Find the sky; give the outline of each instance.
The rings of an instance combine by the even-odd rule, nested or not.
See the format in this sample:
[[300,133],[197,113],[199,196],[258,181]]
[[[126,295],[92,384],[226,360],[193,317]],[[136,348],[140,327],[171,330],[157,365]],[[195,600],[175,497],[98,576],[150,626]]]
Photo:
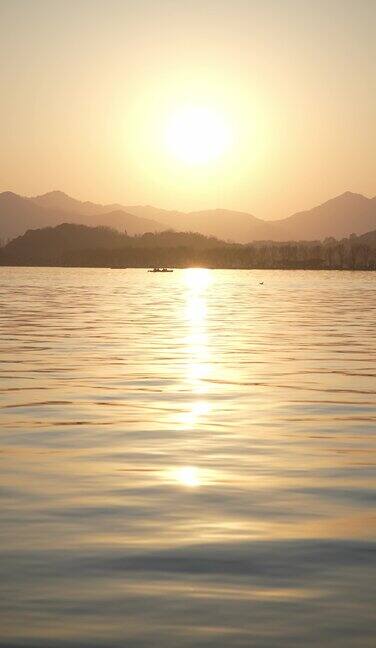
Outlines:
[[152,205],[169,209],[188,210],[224,208],[248,211],[261,218],[278,218],[311,207],[347,190],[374,196],[376,192],[376,38],[376,4],[375,0],[118,0],[0,0],[0,191],[10,190],[23,195],[37,195],[57,188],[83,200]]

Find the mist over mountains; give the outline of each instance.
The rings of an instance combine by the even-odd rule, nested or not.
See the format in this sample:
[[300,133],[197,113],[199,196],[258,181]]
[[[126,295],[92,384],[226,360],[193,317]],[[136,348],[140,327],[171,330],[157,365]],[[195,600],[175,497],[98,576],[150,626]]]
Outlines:
[[11,239],[21,235],[27,230],[57,225],[68,222],[91,226],[107,226],[122,232],[126,231],[131,236],[148,232],[160,232],[167,229],[195,232],[220,239],[240,243],[264,240],[275,241],[300,240],[320,240],[330,237],[338,239],[347,237],[353,233],[360,235],[376,228],[376,198],[368,198],[360,194],[347,192],[311,209],[294,214],[286,218],[272,221],[260,219],[248,213],[221,209],[189,212],[170,211],[149,206],[125,206],[118,204],[102,205],[87,201],[83,202],[75,199],[60,191],[54,191],[35,197],[23,197],[11,192],[0,193],[0,238]]

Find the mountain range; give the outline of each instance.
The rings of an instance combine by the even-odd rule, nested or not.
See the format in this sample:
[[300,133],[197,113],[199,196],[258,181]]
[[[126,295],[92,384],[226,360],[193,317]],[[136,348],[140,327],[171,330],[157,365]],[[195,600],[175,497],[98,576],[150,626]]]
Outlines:
[[77,200],[60,191],[54,191],[35,197],[24,197],[8,191],[0,193],[0,239],[12,239],[30,229],[52,226],[68,222],[92,226],[104,225],[132,235],[162,231],[168,229],[197,232],[209,236],[214,236],[220,239],[242,243],[260,240],[280,241],[295,240],[320,240],[330,237],[341,239],[353,233],[360,235],[376,228],[376,198],[368,198],[360,194],[346,192],[311,209],[297,213],[283,219],[268,221],[243,212],[220,209],[192,212],[170,211],[149,206],[123,206],[119,204],[109,204],[105,205]]

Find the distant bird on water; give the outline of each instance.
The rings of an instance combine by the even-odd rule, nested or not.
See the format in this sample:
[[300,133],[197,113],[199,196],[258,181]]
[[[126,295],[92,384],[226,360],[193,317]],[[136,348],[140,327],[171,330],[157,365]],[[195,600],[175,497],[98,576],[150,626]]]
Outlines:
[[264,282],[259,282],[259,285],[264,285]]

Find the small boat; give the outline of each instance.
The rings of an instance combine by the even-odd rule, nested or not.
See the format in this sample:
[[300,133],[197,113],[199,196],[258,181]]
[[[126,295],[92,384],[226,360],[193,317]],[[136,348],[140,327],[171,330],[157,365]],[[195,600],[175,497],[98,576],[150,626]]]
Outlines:
[[148,272],[155,273],[157,272],[162,273],[169,273],[173,272],[173,269],[163,268],[152,268],[154,269],[149,269]]

